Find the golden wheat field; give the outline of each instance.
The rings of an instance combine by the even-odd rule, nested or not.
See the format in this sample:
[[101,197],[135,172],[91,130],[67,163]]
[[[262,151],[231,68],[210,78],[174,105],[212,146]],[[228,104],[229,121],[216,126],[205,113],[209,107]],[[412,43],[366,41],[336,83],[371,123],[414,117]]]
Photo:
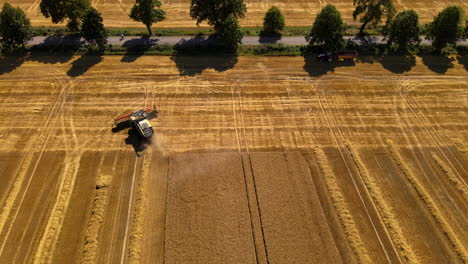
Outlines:
[[[264,14],[271,6],[276,6],[281,9],[285,17],[287,26],[311,26],[314,18],[321,8],[328,4],[332,4],[336,6],[341,13],[345,21],[350,24],[358,23],[352,19],[352,13],[354,9],[353,0],[245,0],[247,8],[247,13],[245,19],[241,21],[241,25],[249,27],[262,26]],[[134,22],[127,16],[135,0],[91,0],[92,5],[102,13],[104,20],[104,24],[108,27],[144,27],[141,23]],[[441,0],[437,1],[427,0],[395,0],[394,5],[398,10],[413,9],[418,12],[421,22],[424,23],[430,22],[434,16],[444,8],[450,5],[459,5],[468,11],[468,2],[464,0]],[[163,4],[162,8],[167,12],[167,19],[154,27],[167,28],[185,28],[196,27],[196,22],[190,18],[189,12],[190,6],[190,0],[160,0]],[[8,2],[25,10],[27,15],[34,26],[47,26],[52,25],[51,20],[46,18],[41,14],[39,6],[41,0],[9,0],[11,1],[0,0],[0,4]]]
[[[354,65],[333,64],[326,67],[311,58],[293,57],[162,57],[156,56],[52,57],[32,55],[26,58],[4,58],[0,65],[0,258],[2,263],[386,263],[466,263],[468,243],[467,200],[468,79],[466,58],[423,57],[419,58],[388,57],[376,59],[363,57]],[[113,118],[123,113],[154,105],[160,109],[159,117],[152,120],[156,135],[151,144],[142,144],[131,131],[112,131]]]

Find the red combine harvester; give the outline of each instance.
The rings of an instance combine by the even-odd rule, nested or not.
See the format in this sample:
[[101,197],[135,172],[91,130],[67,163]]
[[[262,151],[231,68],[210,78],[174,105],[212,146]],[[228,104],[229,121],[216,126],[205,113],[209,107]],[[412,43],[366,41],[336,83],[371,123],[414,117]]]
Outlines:
[[158,112],[157,108],[154,106],[148,108],[131,112],[120,116],[114,119],[115,121],[116,130],[120,130],[132,126],[136,129],[143,138],[148,139],[154,134],[153,129],[151,124],[148,120],[157,117]]

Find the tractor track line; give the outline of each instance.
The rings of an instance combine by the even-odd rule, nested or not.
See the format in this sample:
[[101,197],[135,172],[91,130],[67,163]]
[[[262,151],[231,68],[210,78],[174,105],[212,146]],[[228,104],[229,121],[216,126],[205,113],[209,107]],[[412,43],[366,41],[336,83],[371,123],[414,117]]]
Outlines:
[[[446,154],[439,142],[434,135],[435,134],[443,144],[447,145],[440,135],[431,124],[430,120],[426,116],[418,106],[414,99],[409,95],[407,89],[404,92],[404,85],[400,89],[400,95],[408,107],[416,118],[419,116],[422,117],[429,125],[428,125],[434,133],[432,133],[425,127],[423,127],[427,133],[433,140],[439,150],[444,157],[456,173],[466,187],[466,183],[460,173],[453,164],[451,160]],[[467,173],[463,165],[459,161],[450,149],[446,147],[452,157],[460,166],[464,171],[466,175]],[[407,99],[408,98],[415,104],[418,111],[421,115],[418,115],[414,109],[410,104]]]
[[163,232],[164,237],[163,242],[163,264],[167,263],[166,262],[166,235],[167,219],[167,215],[168,195],[169,180],[170,164],[170,158],[168,155],[167,160],[166,180],[166,193],[164,211],[164,215],[165,219],[164,223]]
[[[70,160],[67,159],[67,155],[65,155],[64,164],[62,171],[58,180],[59,181],[56,199],[53,205],[43,234],[38,246],[34,259],[38,258],[43,259],[49,257],[40,252],[44,246],[53,248],[45,251],[50,251],[49,253],[53,254],[55,247],[55,243],[58,238],[63,222],[63,215],[67,212],[70,197],[74,188],[74,184],[79,168],[75,167],[81,158],[81,153],[76,153],[68,155]],[[59,120],[62,125],[60,129],[64,129],[64,115],[65,109],[61,107],[54,122],[54,124]],[[61,205],[65,208],[56,212],[58,203],[65,203]],[[64,142],[67,151],[69,150],[67,137],[65,137]],[[56,220],[60,223],[56,226],[51,226],[51,221]],[[47,263],[51,260],[37,261],[35,259],[34,263]],[[49,236],[54,236],[52,243],[46,240]],[[20,245],[25,237],[25,233],[24,232],[19,243]],[[19,251],[17,251],[13,259],[16,260]],[[30,246],[25,254],[29,256]],[[50,234],[54,228],[56,230],[55,234]],[[67,99],[65,96],[63,103],[64,105]],[[66,96],[70,95],[68,90],[65,95]],[[31,218],[30,218],[27,225],[31,222]],[[64,186],[67,180],[67,186],[65,187]]]
[[[6,206],[2,208],[0,216],[0,233],[2,232],[5,224],[10,213],[11,208],[7,209],[9,213],[5,213],[5,207],[9,207],[8,204],[10,203],[14,203],[18,194],[19,190],[16,190],[16,188],[21,188],[25,176],[20,178],[20,183],[17,185],[14,184],[19,176],[15,177],[15,181],[13,183],[12,189],[9,194],[5,199]],[[39,144],[38,142],[41,137],[45,131],[49,128],[48,124],[54,112],[56,106],[66,86],[62,85],[62,88],[55,102],[53,107],[50,112],[45,124],[42,128],[40,133],[33,141],[28,143],[28,149],[33,147],[34,145]],[[26,154],[22,156],[19,167],[17,173],[21,173],[23,167],[25,169],[24,174],[26,174],[29,169],[29,164],[32,162],[28,160],[28,166],[24,166],[24,162],[27,157],[32,160],[33,156],[34,156],[35,152],[33,153]],[[61,80],[57,79],[58,82],[62,82]],[[17,194],[12,195],[12,192]],[[30,128],[35,128],[34,126]],[[0,254],[1,256],[1,249]]]
[[[118,233],[120,233],[115,230],[118,229],[119,217],[118,217],[121,213],[121,209],[122,199],[118,199],[122,196],[123,188],[125,180],[125,175],[129,168],[129,158],[127,157],[131,156],[126,152],[122,153],[124,154],[125,160],[123,168],[121,171],[124,175],[123,176],[122,175],[120,180],[119,185],[115,184],[115,186],[119,186],[120,186],[119,195],[117,199],[117,203],[115,207],[117,209],[110,219],[113,220],[112,223],[112,232],[109,232],[113,235],[111,237],[113,242],[115,240],[118,238]],[[111,257],[113,252],[109,249],[107,253],[105,256],[104,260],[107,260],[107,263],[111,263]]]
[[[382,223],[382,227],[392,248],[400,263],[402,263],[401,259],[397,250],[395,246],[384,222],[383,221],[379,211],[375,203],[375,202],[366,186],[360,173],[359,167],[354,159],[352,154],[350,150],[347,146],[345,137],[343,135],[341,130],[338,125],[335,115],[332,114],[332,118],[336,126],[337,131],[338,131],[342,141],[349,156],[353,162],[354,165],[357,170],[358,178],[364,188],[363,189],[367,195],[368,199],[370,202],[374,211],[379,219],[380,223]],[[391,263],[386,247],[383,244],[380,238],[380,236],[376,231],[376,234],[380,242],[388,261]],[[334,107],[336,112],[338,108],[335,101],[336,100],[330,100]],[[373,218],[368,214],[373,226],[374,226]],[[330,90],[328,90],[328,95],[330,99],[333,97],[330,93]],[[354,175],[350,174],[353,180],[354,185],[355,184]],[[327,105],[331,112],[330,106],[327,102]],[[366,209],[366,212],[368,212],[367,207],[363,202]],[[322,89],[322,91],[325,98],[325,94]]]
[[[344,155],[342,151],[339,143],[336,137],[335,133],[331,127],[331,123],[329,118],[330,114],[326,114],[325,108],[323,104],[323,99],[320,98],[320,94],[316,91],[317,92],[320,106],[329,125],[331,134],[341,156],[352,181],[355,189],[363,205],[367,215],[367,217],[370,221],[373,229],[385,254],[388,262],[391,263],[389,259],[388,254],[385,249],[379,235],[374,223],[373,222],[367,207],[365,204],[364,200],[361,193],[358,188],[354,178],[351,173],[351,171],[347,163]],[[360,255],[356,252],[354,253],[358,254],[358,259],[362,260]],[[323,91],[321,91],[322,95],[326,97]],[[333,118],[333,113],[331,115]],[[334,120],[335,124],[336,126],[336,120],[335,122]],[[338,128],[336,129],[340,132]],[[342,136],[341,132],[340,135]],[[367,252],[366,255],[368,254]]]
[[417,193],[420,198],[423,202],[426,208],[432,216],[434,220],[439,226],[442,232],[460,259],[465,263],[468,261],[468,254],[465,249],[463,243],[460,241],[450,225],[427,191],[419,180],[414,174],[409,165],[406,164],[398,149],[390,139],[388,145],[390,149],[391,154],[391,158],[400,169]]
[[[37,158],[32,171],[29,175],[30,176],[28,180],[24,191],[21,196],[20,201],[15,212],[11,222],[10,226],[7,231],[2,244],[0,248],[0,257],[3,253],[3,251],[9,236],[11,229],[20,210],[22,204],[25,198],[27,192],[32,181],[32,179],[36,171],[46,147],[50,137],[52,133],[52,129],[48,126],[53,115],[58,116],[62,110],[64,105],[66,101],[66,96],[68,92],[74,83],[73,81],[68,84],[64,85],[55,102],[52,110],[50,113],[40,134],[36,140],[40,141],[40,140],[44,133],[48,130],[46,137],[42,145],[42,147],[39,153],[39,157]],[[3,231],[4,223],[0,223],[0,231]],[[20,190],[18,189],[16,194],[14,200],[16,200]],[[59,110],[55,110],[61,99],[62,101],[58,109]],[[33,145],[40,144],[40,142],[34,142]],[[11,207],[7,214],[10,215]],[[56,117],[52,125],[57,121]]]
[[134,195],[135,182],[136,176],[136,172],[138,163],[138,159],[135,158],[134,166],[133,171],[132,180],[130,188],[129,201],[129,205],[127,211],[127,216],[125,228],[124,235],[123,243],[121,253],[121,258],[120,263],[123,264],[125,263],[125,259],[127,246],[127,242],[129,226],[131,221],[130,220],[133,207]]
[[254,230],[254,226],[252,218],[252,209],[250,205],[250,198],[248,188],[247,180],[246,171],[242,155],[242,151],[240,143],[240,138],[238,130],[237,120],[237,116],[235,104],[236,100],[234,94],[234,89],[235,88],[231,87],[232,99],[232,108],[233,112],[234,124],[236,136],[237,141],[238,151],[240,162],[242,169],[242,174],[243,174],[245,190],[246,194],[248,211],[251,230],[251,235],[254,252],[255,260],[257,264],[259,263],[258,259],[258,255],[256,243],[256,239]]
[[245,128],[245,125],[243,111],[243,107],[241,91],[242,83],[239,83],[238,87],[238,95],[240,112],[242,128],[243,128],[244,142],[247,152],[249,159],[250,167],[252,176],[254,192],[255,194],[255,199],[257,206],[259,216],[259,220],[261,229],[263,242],[265,250],[265,254],[267,263],[268,264],[270,263],[269,258],[267,246],[265,237],[264,226],[263,224],[261,210],[258,198],[257,186],[254,172],[253,167],[250,150],[248,143],[247,136]]
[[[370,215],[369,210],[365,202],[362,194],[357,185],[356,180],[354,175],[351,171],[349,167],[344,154],[337,139],[333,132],[333,136],[339,150],[341,156],[344,162],[350,177],[352,180],[354,187],[357,192],[364,207],[367,215],[372,225],[374,231],[377,237],[381,247],[386,257],[388,262],[391,263],[391,261],[386,248],[383,244],[382,240],[378,231],[374,223],[373,219]],[[345,139],[340,128],[339,127],[335,117],[327,100],[322,100],[326,103],[329,110],[332,121],[335,123],[336,131],[337,129],[340,139],[340,141],[344,141]],[[322,93],[324,98],[326,98],[326,95],[322,88]],[[369,195],[368,200],[373,200]],[[329,94],[329,98],[331,99],[331,94]],[[341,143],[342,145],[346,145],[342,142]],[[395,252],[396,250],[394,247],[393,249]],[[376,210],[375,206],[373,210]],[[334,100],[329,100],[332,101]]]

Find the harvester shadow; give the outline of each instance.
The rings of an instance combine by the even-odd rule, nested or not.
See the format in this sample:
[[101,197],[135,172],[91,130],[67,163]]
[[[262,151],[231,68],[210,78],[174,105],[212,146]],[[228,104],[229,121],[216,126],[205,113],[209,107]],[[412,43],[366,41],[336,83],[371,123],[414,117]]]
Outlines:
[[122,45],[126,50],[126,54],[122,57],[121,62],[127,63],[131,63],[135,61],[140,57],[144,55],[146,51],[150,50],[159,40],[143,36],[144,37],[142,37],[138,39],[131,39],[127,41]]
[[342,61],[326,62],[322,62],[317,59],[314,55],[310,54],[305,54],[304,57],[305,64],[303,68],[311,77],[318,77],[326,74],[330,72],[334,72],[335,68],[340,67],[350,67],[355,66],[355,62],[353,61]]
[[67,75],[71,77],[77,77],[84,74],[86,72],[92,67],[97,64],[100,63],[103,59],[101,55],[93,55],[83,54],[85,55],[81,55],[81,57],[72,62],[72,67],[68,70]]
[[448,56],[438,55],[425,55],[423,56],[422,57],[422,61],[424,65],[425,65],[432,71],[439,74],[445,74],[448,70],[449,69],[454,67],[453,61],[455,60],[455,59],[447,57]]
[[148,147],[151,142],[147,139],[144,138],[140,136],[136,130],[137,129],[132,128],[128,130],[128,136],[125,140],[126,145],[132,145],[133,148],[135,152],[138,157],[141,156],[141,152],[142,152]]
[[199,36],[188,40],[184,39],[179,42],[175,47],[175,52],[173,56],[171,56],[171,60],[175,62],[177,68],[180,76],[195,76],[202,73],[205,69],[212,69],[218,72],[226,71],[233,68],[238,63],[238,58],[236,53],[225,50],[225,49],[218,39],[211,37],[206,38]]
[[131,127],[130,122],[121,122],[116,125],[116,126],[112,128],[112,132],[115,133],[117,133],[123,130]]

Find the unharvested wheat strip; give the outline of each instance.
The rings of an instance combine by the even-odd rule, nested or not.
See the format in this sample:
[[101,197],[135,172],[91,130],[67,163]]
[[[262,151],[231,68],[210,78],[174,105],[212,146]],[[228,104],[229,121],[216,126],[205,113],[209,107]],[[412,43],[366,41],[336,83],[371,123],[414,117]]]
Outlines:
[[95,259],[98,246],[98,238],[100,229],[102,224],[104,220],[105,208],[107,203],[108,197],[109,187],[112,181],[112,177],[108,175],[99,175],[97,179],[96,188],[96,192],[95,197],[93,201],[93,205],[91,215],[87,228],[85,238],[85,243],[83,249],[83,253],[81,263],[92,264],[90,263],[95,263]]
[[12,209],[15,200],[18,195],[21,188],[25,179],[31,163],[36,152],[29,152],[25,157],[23,161],[17,177],[16,177],[10,192],[7,197],[4,205],[0,213],[0,233],[2,232],[5,224]]
[[433,153],[432,156],[433,158],[439,166],[448,177],[451,182],[455,185],[457,189],[462,195],[466,202],[467,200],[468,202],[468,190],[464,184],[459,180],[447,163],[444,162],[440,157]]
[[78,172],[79,164],[81,159],[81,155],[70,157],[66,157],[64,162],[65,166],[61,177],[61,181],[56,201],[53,209],[46,226],[45,232],[40,242],[34,258],[34,263],[42,264],[51,262],[52,258],[63,221],[66,214],[74,187],[76,176]]
[[419,263],[419,260],[411,247],[408,243],[392,210],[382,195],[382,191],[368,171],[364,164],[356,147],[352,144],[348,143],[350,154],[355,161],[360,174],[375,203],[385,225],[389,231],[392,242],[396,245],[400,255],[403,259],[405,263]]
[[437,207],[431,197],[427,192],[420,181],[413,174],[407,165],[404,163],[403,158],[391,140],[387,140],[392,158],[395,162],[400,168],[406,177],[415,189],[435,219],[439,224],[441,226],[442,230],[454,248],[456,252],[460,257],[464,263],[468,263],[468,255],[462,243],[457,237],[447,221],[443,216],[443,215]]
[[314,149],[317,158],[318,164],[322,172],[329,192],[331,196],[333,202],[343,226],[347,237],[354,252],[357,256],[360,263],[373,263],[370,258],[360,236],[355,223],[350,212],[349,213],[348,207],[342,195],[334,174],[329,164],[325,154],[322,149]]
[[135,212],[133,222],[133,229],[130,235],[129,248],[129,263],[134,264],[141,263],[141,259],[142,239],[143,235],[144,221],[146,210],[147,190],[149,169],[151,164],[151,150],[144,156],[143,166],[139,183],[135,205]]

